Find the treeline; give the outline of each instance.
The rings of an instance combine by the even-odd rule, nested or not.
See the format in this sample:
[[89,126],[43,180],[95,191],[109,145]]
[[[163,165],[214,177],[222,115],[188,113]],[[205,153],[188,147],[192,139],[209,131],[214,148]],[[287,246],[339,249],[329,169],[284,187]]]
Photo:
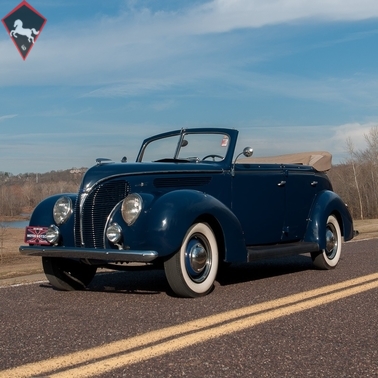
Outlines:
[[28,173],[17,175],[13,175],[8,172],[0,172],[0,217],[8,216],[13,217],[17,217],[23,214],[29,214],[37,204],[47,197],[54,194],[71,192],[77,192],[83,175],[86,170],[86,168],[74,169],[59,171],[52,171],[44,174]]
[[[350,138],[346,140],[346,149],[349,157],[341,164],[333,165],[328,174],[333,186],[334,191],[339,194],[342,199],[347,205],[354,219],[368,219],[378,218],[378,127],[373,127],[365,137],[367,147],[362,150],[355,150],[353,142]],[[11,216],[16,217],[23,213],[30,213],[39,202],[50,195],[67,192],[77,192],[83,175],[87,169],[83,168],[77,169],[73,168],[69,170],[57,171],[41,174],[29,173],[15,176],[7,172],[0,172],[0,218],[4,216]]]
[[371,128],[365,136],[366,148],[361,150],[356,150],[351,138],[346,138],[346,150],[349,156],[344,163],[333,167],[329,173],[329,176],[333,185],[334,189],[348,205],[354,219],[373,219],[378,218],[378,126]]

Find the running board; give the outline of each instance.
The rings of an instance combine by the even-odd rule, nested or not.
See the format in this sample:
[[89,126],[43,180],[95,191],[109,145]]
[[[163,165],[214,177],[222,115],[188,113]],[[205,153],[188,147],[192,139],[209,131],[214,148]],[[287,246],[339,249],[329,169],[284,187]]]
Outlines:
[[247,246],[248,254],[248,262],[265,258],[290,256],[305,253],[318,252],[320,249],[318,243],[300,242],[292,243],[279,244],[263,246]]

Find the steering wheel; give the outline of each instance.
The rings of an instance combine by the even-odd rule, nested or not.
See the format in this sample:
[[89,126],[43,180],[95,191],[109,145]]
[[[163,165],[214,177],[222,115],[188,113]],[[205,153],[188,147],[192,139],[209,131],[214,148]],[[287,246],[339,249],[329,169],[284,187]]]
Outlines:
[[218,158],[222,160],[224,159],[224,157],[216,154],[208,154],[210,155],[206,155],[202,160],[204,160],[208,158],[213,158],[213,161],[215,161],[215,158]]

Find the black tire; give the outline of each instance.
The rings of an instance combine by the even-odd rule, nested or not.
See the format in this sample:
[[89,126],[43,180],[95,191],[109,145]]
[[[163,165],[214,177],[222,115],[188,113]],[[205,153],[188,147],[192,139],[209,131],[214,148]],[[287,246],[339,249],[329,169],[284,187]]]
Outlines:
[[325,270],[334,269],[337,265],[340,259],[342,246],[341,233],[339,224],[335,216],[330,215],[327,220],[326,229],[326,233],[325,237],[326,241],[326,248],[318,252],[310,253],[314,264],[317,268]]
[[42,263],[45,274],[47,278],[53,287],[58,290],[68,291],[79,290],[83,290],[92,280],[96,273],[97,268],[93,266],[74,260],[62,258],[42,257]]
[[197,223],[190,227],[182,243],[180,250],[164,263],[165,272],[169,285],[176,295],[181,297],[192,298],[206,295],[212,291],[218,268],[218,248],[215,236],[208,224],[204,223]]

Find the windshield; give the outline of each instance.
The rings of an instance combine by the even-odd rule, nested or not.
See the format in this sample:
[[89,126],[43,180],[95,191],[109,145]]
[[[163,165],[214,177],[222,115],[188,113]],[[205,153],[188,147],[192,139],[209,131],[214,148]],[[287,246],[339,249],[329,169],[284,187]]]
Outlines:
[[226,155],[228,150],[230,137],[228,135],[217,133],[185,133],[182,135],[176,135],[153,140],[145,146],[142,159],[143,162],[150,161],[170,162],[175,161],[222,161]]

